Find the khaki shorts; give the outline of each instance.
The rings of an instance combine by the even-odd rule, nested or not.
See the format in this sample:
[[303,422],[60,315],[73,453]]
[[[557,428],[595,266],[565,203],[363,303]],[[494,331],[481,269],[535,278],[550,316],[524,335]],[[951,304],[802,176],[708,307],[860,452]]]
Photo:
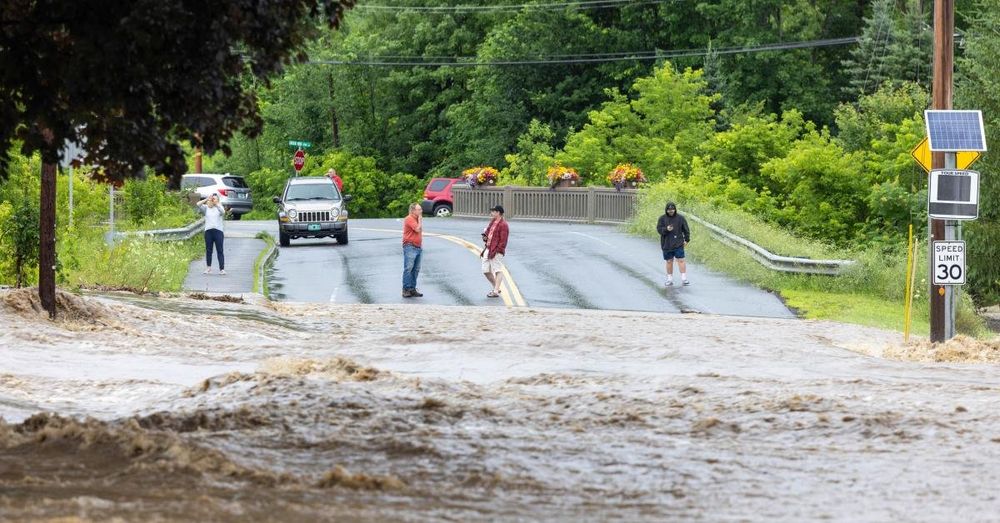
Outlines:
[[481,257],[482,265],[482,272],[495,274],[501,272],[503,269],[503,254],[497,253],[492,260],[488,259],[486,253]]

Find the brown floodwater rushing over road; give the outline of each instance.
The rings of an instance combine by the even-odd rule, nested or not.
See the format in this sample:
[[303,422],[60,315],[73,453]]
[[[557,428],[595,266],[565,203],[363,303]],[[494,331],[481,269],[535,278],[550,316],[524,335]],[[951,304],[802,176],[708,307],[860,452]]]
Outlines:
[[0,291],[0,520],[258,521],[652,521],[685,520],[985,521],[1000,518],[1000,378],[996,364],[1000,344],[965,342],[973,348],[937,352],[935,358],[995,363],[917,362],[886,358],[928,359],[928,346],[901,347],[897,333],[816,321],[628,312],[412,306],[253,304],[171,297],[59,295],[63,318],[53,323],[35,313],[29,291]]

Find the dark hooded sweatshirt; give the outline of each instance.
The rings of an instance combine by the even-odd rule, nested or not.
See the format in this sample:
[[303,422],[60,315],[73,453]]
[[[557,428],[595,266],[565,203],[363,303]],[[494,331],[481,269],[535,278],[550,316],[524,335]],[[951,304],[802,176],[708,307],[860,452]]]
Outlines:
[[[660,236],[661,249],[666,250],[673,250],[683,247],[686,242],[690,242],[690,231],[685,218],[676,212],[676,206],[672,203],[668,203],[665,210],[665,214],[660,217],[657,224],[657,231]],[[674,208],[675,212],[673,217],[666,213],[668,208]],[[668,225],[672,225],[672,229],[668,230]]]

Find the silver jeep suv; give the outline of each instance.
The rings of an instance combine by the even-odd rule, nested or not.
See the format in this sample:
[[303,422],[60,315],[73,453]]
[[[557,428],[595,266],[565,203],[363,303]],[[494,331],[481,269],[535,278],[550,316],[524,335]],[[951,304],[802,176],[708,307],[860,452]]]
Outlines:
[[282,247],[289,247],[291,239],[335,237],[339,244],[347,244],[349,240],[348,235],[348,213],[346,202],[351,199],[351,195],[342,195],[331,178],[325,177],[302,177],[290,178],[287,182],[282,195],[274,197],[273,201],[278,204],[278,213],[279,242]]

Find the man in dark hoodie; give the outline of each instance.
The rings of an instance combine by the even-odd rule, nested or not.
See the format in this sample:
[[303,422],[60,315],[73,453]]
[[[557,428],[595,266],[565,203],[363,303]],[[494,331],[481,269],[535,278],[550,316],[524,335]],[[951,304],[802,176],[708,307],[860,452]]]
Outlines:
[[665,208],[665,214],[660,217],[657,224],[657,231],[660,236],[661,247],[666,265],[667,280],[665,286],[673,286],[673,259],[677,259],[683,285],[690,285],[686,272],[686,268],[684,248],[690,240],[690,231],[685,218],[677,212],[676,203],[668,202]]

